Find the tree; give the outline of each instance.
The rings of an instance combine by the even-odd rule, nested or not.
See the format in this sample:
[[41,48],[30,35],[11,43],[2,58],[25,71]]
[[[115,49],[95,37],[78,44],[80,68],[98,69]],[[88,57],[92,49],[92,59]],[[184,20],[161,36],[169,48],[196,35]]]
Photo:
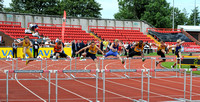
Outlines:
[[9,11],[22,13],[26,13],[41,14],[45,14],[56,15],[58,14],[57,10],[58,12],[58,6],[59,0],[12,0],[12,3],[10,4],[10,8],[7,8],[4,10],[8,12]]
[[0,11],[3,11],[3,0],[0,0]]
[[61,0],[60,5],[61,9],[61,14],[63,13],[62,11],[65,10],[66,10],[66,12],[68,16],[81,17],[91,17],[100,18],[101,16],[100,10],[102,10],[101,5],[94,0]]
[[171,28],[172,26],[172,20],[170,19],[171,15],[171,13],[172,9],[170,8],[169,3],[166,2],[166,0],[150,0],[152,1],[148,4],[150,5],[145,5],[146,10],[141,18],[141,20],[144,20],[148,22],[158,28]]
[[[187,26],[188,25],[194,25],[194,16],[196,15],[196,25],[199,25],[200,23],[200,14],[199,16],[200,12],[198,11],[198,7],[194,8],[196,9],[193,9],[191,14],[188,20]],[[195,13],[196,13],[197,14],[195,14]]]
[[145,5],[148,5],[151,0],[118,0],[119,10],[119,12],[115,14],[114,15],[115,19],[141,19],[142,15],[144,14],[144,11],[146,11]]
[[36,14],[40,14],[57,15],[62,15],[64,10],[66,10],[68,16],[81,17],[96,17],[100,18],[101,16],[100,10],[102,10],[103,9],[99,7],[102,6],[94,0],[12,0],[12,3],[10,4],[10,8],[5,8],[4,11],[9,12],[29,13]]
[[[187,17],[187,13],[185,9],[183,9],[182,13],[178,8],[174,8],[174,24],[176,29],[178,25],[183,25],[187,24],[188,18]],[[172,13],[173,13],[173,12],[172,11]]]

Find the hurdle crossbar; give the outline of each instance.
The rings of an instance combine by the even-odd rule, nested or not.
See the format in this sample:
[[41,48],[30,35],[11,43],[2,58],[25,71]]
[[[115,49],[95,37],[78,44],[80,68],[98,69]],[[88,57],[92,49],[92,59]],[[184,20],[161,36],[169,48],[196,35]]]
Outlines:
[[[49,73],[49,77],[48,90],[48,101],[50,102],[50,98],[51,92],[50,94],[51,91],[50,86],[51,88],[50,84],[51,80],[51,76],[52,70],[4,70],[4,73],[6,73],[6,101],[8,102],[9,101],[8,98],[9,93],[8,88],[9,90],[8,86],[9,82],[8,84],[8,74],[11,73]],[[17,76],[16,75],[15,80],[18,80]]]

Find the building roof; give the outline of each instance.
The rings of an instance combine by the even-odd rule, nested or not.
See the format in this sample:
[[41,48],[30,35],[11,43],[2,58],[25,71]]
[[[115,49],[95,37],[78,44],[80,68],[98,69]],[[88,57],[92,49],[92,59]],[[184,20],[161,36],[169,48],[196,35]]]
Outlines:
[[200,26],[194,26],[190,25],[192,26],[188,25],[178,25],[178,29],[182,29],[183,27],[183,30],[187,31],[196,32],[200,32]]

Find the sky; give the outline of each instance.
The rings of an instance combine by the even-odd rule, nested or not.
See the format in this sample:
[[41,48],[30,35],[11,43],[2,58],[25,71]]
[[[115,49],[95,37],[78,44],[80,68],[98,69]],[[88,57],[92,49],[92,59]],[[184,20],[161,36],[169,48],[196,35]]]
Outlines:
[[[101,4],[101,6],[103,9],[102,11],[101,9],[102,18],[110,19],[114,19],[114,14],[118,12],[119,8],[118,10],[118,4],[117,0],[96,0],[97,2]],[[174,6],[180,8],[178,9],[183,10],[185,8],[187,12],[188,13],[190,14],[192,10],[193,9],[194,9],[195,0],[174,0]],[[4,5],[5,7],[9,7],[9,3],[11,3],[11,0],[4,0]],[[198,6],[199,7],[199,11],[200,11],[200,0],[196,0],[196,6]],[[167,0],[167,2],[169,2],[172,7],[173,5],[173,0]]]

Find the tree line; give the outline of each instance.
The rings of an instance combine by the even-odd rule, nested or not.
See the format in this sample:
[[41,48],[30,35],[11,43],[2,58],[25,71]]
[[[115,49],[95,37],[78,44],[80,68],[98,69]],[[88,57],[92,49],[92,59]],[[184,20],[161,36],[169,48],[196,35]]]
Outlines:
[[[101,13],[100,11],[104,8],[101,8],[101,4],[94,0],[14,0],[10,3],[10,7],[4,7],[3,4],[3,0],[0,0],[0,11],[9,12],[29,13],[36,14],[60,15],[63,15],[63,11],[66,10],[67,16],[78,17],[88,17],[101,18]],[[169,3],[165,0],[118,0],[119,11],[113,15],[115,19],[120,20],[130,19],[133,20],[144,20],[146,21],[157,28],[171,28],[172,26],[173,12],[173,7],[171,7]],[[199,14],[198,7],[197,7],[192,10],[192,13],[189,15],[186,10],[186,9],[181,10],[177,8],[174,8],[174,18],[175,27],[176,29],[178,25],[193,25],[194,23],[194,16],[196,16],[196,25],[200,25],[200,18]],[[112,7],[112,3],[111,6],[109,7]]]

